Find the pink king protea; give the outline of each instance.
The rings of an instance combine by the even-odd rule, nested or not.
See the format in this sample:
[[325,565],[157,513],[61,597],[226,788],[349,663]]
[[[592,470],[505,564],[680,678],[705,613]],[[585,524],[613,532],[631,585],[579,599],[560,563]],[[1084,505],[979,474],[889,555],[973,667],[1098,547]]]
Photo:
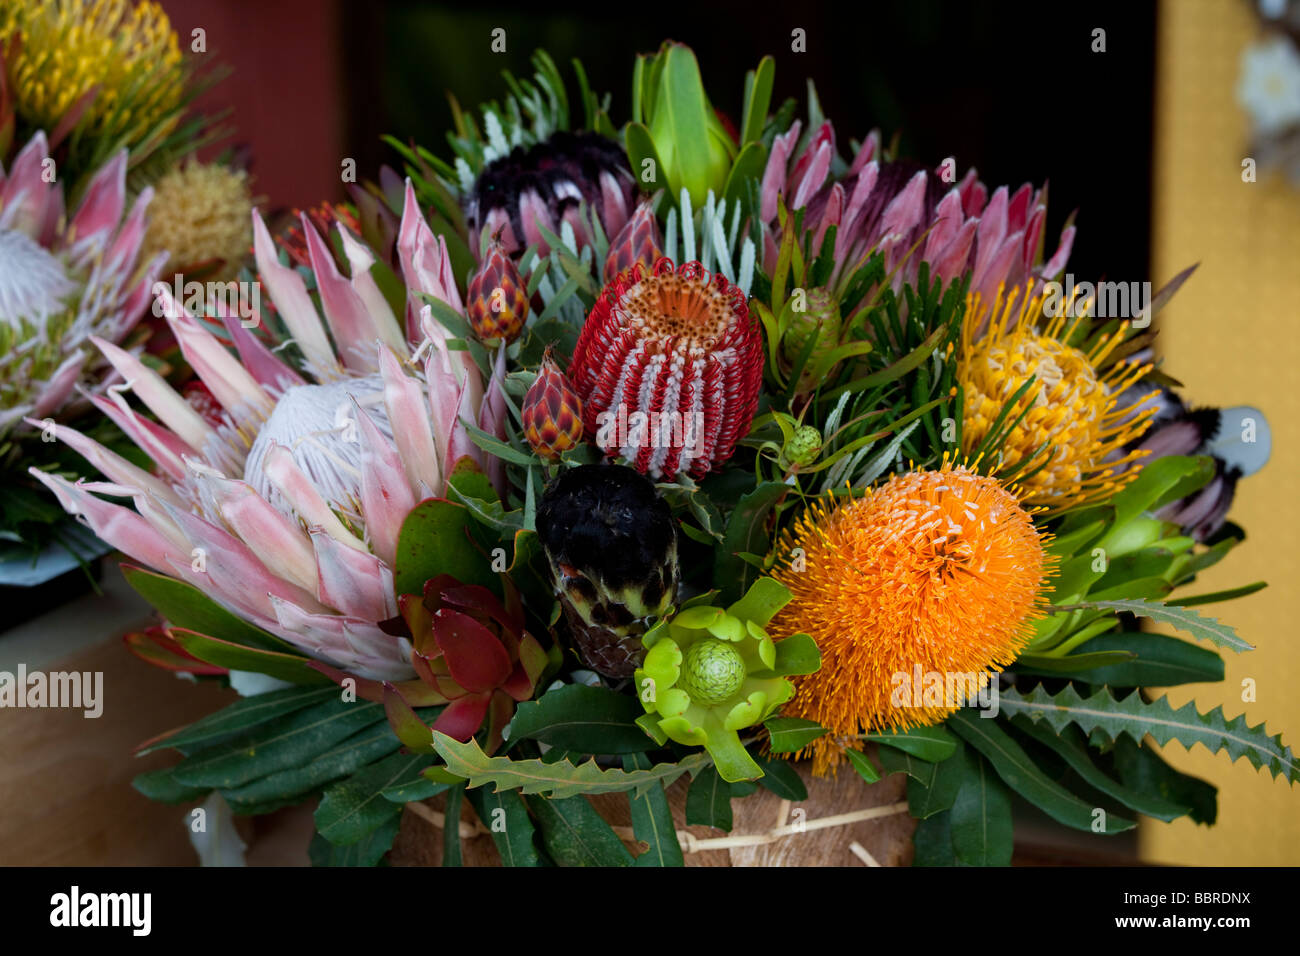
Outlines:
[[583,403],[586,432],[608,456],[621,455],[642,473],[672,481],[681,471],[699,478],[732,456],[736,442],[746,434],[755,412],[763,367],[762,344],[757,322],[750,317],[744,294],[720,275],[711,275],[696,261],[677,266],[662,257],[649,269],[639,263],[607,284],[582,329],[568,374]]

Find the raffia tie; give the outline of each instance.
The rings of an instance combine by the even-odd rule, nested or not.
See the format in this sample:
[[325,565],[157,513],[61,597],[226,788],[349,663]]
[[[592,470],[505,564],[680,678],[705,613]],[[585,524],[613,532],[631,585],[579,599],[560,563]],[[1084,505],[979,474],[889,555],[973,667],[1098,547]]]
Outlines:
[[[907,801],[790,823],[791,800],[783,800],[780,805],[777,824],[766,832],[700,839],[684,829],[677,831],[677,838],[684,852],[692,853],[769,844],[779,840],[817,830],[850,825],[868,820],[891,816],[908,811]],[[437,828],[444,829],[446,822],[446,815],[419,802],[411,802],[407,807]],[[470,823],[461,820],[458,827],[460,838],[465,839],[490,835],[490,831],[477,821]],[[880,865],[860,843],[854,841],[849,846],[849,851],[869,867]],[[638,842],[631,827],[613,825],[614,832],[625,842],[634,843]]]

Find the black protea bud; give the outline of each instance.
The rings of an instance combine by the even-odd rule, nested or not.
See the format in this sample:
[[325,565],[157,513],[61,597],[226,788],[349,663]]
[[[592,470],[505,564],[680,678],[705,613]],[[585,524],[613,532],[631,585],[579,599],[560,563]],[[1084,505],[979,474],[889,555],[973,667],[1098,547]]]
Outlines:
[[499,239],[507,254],[518,255],[529,245],[536,245],[544,256],[549,249],[542,228],[558,236],[566,219],[574,229],[578,246],[586,245],[591,239],[577,212],[583,201],[598,219],[607,238],[616,237],[630,218],[637,189],[624,152],[619,143],[592,132],[556,132],[544,141],[527,148],[520,146],[486,166],[477,178],[465,213],[471,236],[476,239],[485,224]]
[[649,618],[662,616],[676,600],[678,573],[676,526],[666,502],[658,495],[651,481],[627,466],[604,464],[582,466],[564,471],[548,486],[537,511],[536,527],[549,561],[553,580],[573,641],[586,665],[610,678],[631,676],[645,655],[640,640]]

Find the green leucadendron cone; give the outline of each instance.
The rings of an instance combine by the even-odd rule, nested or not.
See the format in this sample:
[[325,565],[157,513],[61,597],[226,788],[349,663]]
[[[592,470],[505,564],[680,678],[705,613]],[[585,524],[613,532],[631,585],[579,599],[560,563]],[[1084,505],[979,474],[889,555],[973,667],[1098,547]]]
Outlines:
[[715,591],[687,601],[675,615],[655,625],[642,639],[648,650],[643,665],[634,672],[638,694],[646,713],[636,722],[661,745],[670,739],[682,744],[703,746],[709,752],[721,777],[730,782],[760,778],[764,773],[742,745],[738,731],[760,723],[793,697],[794,687],[786,676],[812,673],[820,667],[820,654],[811,636],[799,633],[775,643],[764,627],[791,598],[790,591],[772,578],[760,578],[740,600],[725,609],[711,605]]

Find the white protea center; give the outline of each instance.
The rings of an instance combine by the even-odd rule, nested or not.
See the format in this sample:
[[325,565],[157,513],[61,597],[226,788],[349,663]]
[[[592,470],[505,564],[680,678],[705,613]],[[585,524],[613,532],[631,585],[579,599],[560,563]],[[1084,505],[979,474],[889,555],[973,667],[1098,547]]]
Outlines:
[[295,386],[285,391],[255,439],[246,459],[243,479],[287,518],[298,517],[270,479],[265,468],[265,455],[273,443],[289,449],[296,465],[304,472],[330,507],[359,530],[365,525],[361,507],[361,445],[357,432],[354,402],[368,413],[384,437],[392,439],[392,430],[383,401],[383,380],[378,374],[326,383]]
[[64,308],[65,302],[75,289],[62,262],[54,255],[25,233],[17,230],[0,229],[0,319],[16,329],[24,318],[43,326],[48,317]]
[[[505,356],[497,356],[490,392],[470,353],[452,348],[428,306],[409,316],[407,335],[369,271],[376,257],[343,227],[338,234],[347,255],[347,274],[308,218],[302,219],[319,307],[298,271],[279,262],[274,242],[259,215],[252,214],[259,278],[302,357],[299,373],[231,314],[220,316],[234,351],[174,300],[165,283],[151,288],[184,356],[214,404],[192,405],[134,353],[96,335],[91,339],[124,384],[90,400],[152,458],[156,468],[147,471],[61,424],[55,435],[85,456],[110,481],[75,484],[58,475],[32,470],[70,512],[82,516],[98,535],[142,567],[191,586],[234,615],[329,666],[369,679],[401,682],[415,677],[410,645],[381,626],[398,614],[394,572],[404,520],[422,499],[445,496],[448,476],[467,458],[501,489],[506,478],[471,441],[467,422],[503,439]],[[409,185],[399,249],[409,287],[435,294],[463,314],[443,245],[436,243]]]

